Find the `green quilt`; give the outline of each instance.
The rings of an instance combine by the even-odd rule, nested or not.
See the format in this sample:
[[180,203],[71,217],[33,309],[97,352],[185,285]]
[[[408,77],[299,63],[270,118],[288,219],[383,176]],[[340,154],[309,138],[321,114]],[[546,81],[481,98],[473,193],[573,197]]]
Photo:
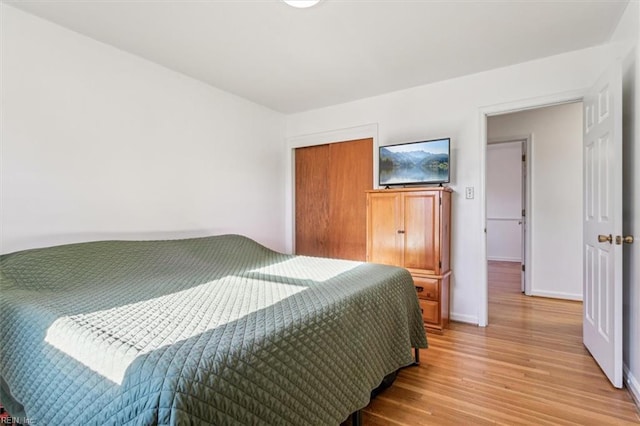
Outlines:
[[0,375],[4,404],[18,411],[21,403],[27,416],[39,425],[117,425],[248,424],[335,425],[368,403],[370,393],[385,375],[412,362],[412,347],[427,347],[422,319],[411,277],[405,269],[366,263],[288,255],[275,252],[238,234],[193,239],[161,241],[103,241],[29,250],[0,256]]

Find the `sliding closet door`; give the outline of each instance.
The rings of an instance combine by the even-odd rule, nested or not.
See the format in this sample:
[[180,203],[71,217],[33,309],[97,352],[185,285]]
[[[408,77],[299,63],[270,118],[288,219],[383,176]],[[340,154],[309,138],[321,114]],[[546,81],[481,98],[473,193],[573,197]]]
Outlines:
[[296,254],[358,260],[366,260],[366,189],[372,189],[373,175],[373,139],[365,139],[296,149],[295,156],[296,187],[295,191],[296,203]]
[[329,236],[328,257],[366,261],[366,190],[372,189],[373,169],[373,157],[372,138],[347,142],[331,144],[331,163],[329,175]]
[[295,177],[296,181],[295,190],[296,212],[295,216],[296,254],[312,256],[327,256],[327,250],[329,214],[328,200],[330,153],[330,145],[321,145],[295,149]]

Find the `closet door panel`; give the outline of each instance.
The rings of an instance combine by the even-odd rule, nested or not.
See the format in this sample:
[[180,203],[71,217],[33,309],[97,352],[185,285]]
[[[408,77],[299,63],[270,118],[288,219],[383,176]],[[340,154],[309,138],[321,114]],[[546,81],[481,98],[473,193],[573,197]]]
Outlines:
[[372,139],[364,139],[330,144],[330,158],[328,192],[329,217],[328,232],[328,257],[365,261],[366,257],[366,191],[373,188],[373,152]]
[[330,148],[329,144],[295,149],[295,252],[300,255],[319,256],[327,257],[328,253],[329,215],[329,200],[327,196],[329,184]]

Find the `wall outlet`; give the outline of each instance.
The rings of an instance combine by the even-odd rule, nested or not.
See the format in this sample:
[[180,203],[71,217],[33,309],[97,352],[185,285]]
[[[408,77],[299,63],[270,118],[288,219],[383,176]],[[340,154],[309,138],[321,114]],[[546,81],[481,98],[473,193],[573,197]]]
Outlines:
[[473,199],[474,197],[474,187],[466,187],[465,190],[465,198],[468,199]]

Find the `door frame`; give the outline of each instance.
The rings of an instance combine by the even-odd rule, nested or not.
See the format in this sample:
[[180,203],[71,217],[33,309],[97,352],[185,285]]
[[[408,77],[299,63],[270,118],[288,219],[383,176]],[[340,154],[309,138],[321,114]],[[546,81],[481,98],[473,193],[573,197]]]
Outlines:
[[[531,207],[531,176],[532,168],[530,163],[532,150],[532,141],[533,137],[530,133],[529,135],[500,138],[487,140],[487,150],[489,145],[495,145],[519,142],[523,144],[525,160],[521,166],[525,169],[522,193],[523,198],[522,203],[522,207],[525,211],[522,236],[523,255],[521,263],[526,266],[521,276],[523,292],[527,295],[531,295],[531,281],[532,277],[531,258],[532,248],[530,234],[531,236],[530,227],[533,210]],[[485,210],[486,208],[486,199],[485,201]]]
[[[477,298],[478,302],[478,326],[485,327],[489,324],[488,319],[488,278],[487,255],[487,236],[486,229],[487,217],[486,194],[487,145],[487,120],[489,116],[518,112],[526,110],[582,101],[589,88],[584,88],[579,90],[558,93],[546,96],[499,104],[491,105],[479,108],[478,112],[480,151],[480,171],[479,190],[480,216],[482,233],[480,249],[480,272]],[[531,169],[532,162],[528,161],[529,169]],[[527,217],[531,220],[530,211]],[[531,275],[529,275],[529,283],[531,283]],[[532,238],[529,233],[528,240]],[[529,170],[529,178],[532,172]],[[529,270],[532,270],[529,262]]]

